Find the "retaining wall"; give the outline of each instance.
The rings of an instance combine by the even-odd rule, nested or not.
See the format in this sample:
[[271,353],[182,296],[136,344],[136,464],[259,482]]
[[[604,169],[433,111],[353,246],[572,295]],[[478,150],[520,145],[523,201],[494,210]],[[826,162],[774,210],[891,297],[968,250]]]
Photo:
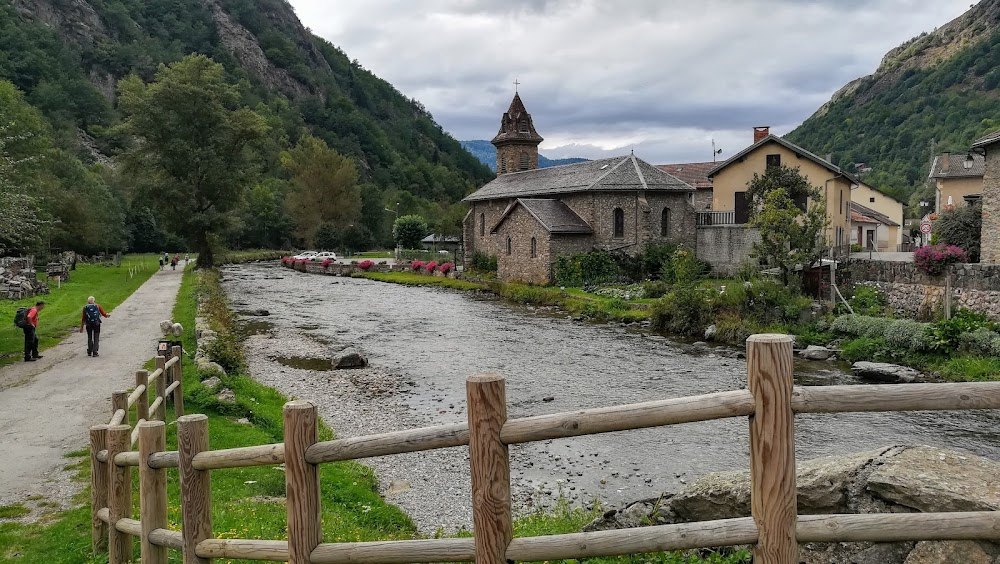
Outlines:
[[717,226],[699,226],[696,230],[696,254],[698,258],[708,262],[716,273],[723,275],[735,274],[749,259],[753,243],[761,240],[759,230],[743,225],[719,225]]

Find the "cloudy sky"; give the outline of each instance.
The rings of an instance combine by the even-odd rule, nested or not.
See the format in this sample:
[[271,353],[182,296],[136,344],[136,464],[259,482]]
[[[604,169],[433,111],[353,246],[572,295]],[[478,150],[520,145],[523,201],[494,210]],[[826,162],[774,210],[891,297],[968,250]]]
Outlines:
[[304,24],[408,96],[420,100],[443,127],[458,139],[490,139],[498,130],[500,116],[510,103],[516,78],[522,98],[544,140],[541,149],[549,157],[618,155],[634,149],[637,156],[658,163],[712,160],[712,138],[727,157],[750,143],[752,126],[769,125],[778,134],[787,133],[810,115],[846,82],[875,71],[885,52],[917,34],[939,27],[971,7],[969,0],[339,0],[290,0]]

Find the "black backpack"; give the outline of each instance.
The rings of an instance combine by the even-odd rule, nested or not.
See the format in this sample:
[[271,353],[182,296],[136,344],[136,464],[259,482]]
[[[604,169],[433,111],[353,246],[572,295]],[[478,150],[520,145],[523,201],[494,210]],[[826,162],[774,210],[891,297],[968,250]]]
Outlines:
[[29,308],[25,307],[17,308],[14,319],[14,325],[19,328],[24,328],[26,324]]
[[101,322],[99,310],[97,304],[89,304],[84,307],[84,313],[88,324],[97,324]]

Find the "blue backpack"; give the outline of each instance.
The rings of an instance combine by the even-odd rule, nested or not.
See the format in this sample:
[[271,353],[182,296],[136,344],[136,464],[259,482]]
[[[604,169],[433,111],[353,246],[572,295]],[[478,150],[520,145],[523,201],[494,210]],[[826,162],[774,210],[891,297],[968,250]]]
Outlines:
[[99,309],[96,304],[89,304],[84,307],[84,314],[86,318],[88,324],[99,324],[101,321]]

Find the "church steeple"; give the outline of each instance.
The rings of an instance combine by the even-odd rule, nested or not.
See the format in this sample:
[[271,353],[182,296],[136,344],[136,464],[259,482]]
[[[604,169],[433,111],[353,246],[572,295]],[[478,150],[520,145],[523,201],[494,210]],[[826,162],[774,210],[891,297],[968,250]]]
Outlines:
[[538,169],[538,145],[544,140],[536,131],[533,125],[531,116],[526,110],[518,94],[516,92],[507,112],[502,115],[500,130],[491,142],[497,148],[497,174]]

